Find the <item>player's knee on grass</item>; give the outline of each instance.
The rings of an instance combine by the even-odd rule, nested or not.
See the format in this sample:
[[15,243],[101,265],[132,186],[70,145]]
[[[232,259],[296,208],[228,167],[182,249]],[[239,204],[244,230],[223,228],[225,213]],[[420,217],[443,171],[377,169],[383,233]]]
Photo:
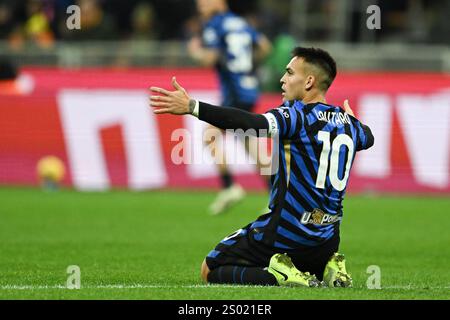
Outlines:
[[207,278],[210,271],[209,268],[206,263],[206,260],[204,260],[201,267],[201,278],[202,278],[204,282],[208,282]]

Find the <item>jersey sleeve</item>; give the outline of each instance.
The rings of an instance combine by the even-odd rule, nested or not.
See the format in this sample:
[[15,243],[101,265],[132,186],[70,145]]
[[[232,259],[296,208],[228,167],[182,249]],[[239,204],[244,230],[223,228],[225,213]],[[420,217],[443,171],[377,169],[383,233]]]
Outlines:
[[363,124],[358,121],[357,123],[356,121],[357,135],[358,135],[357,139],[357,143],[356,150],[358,151],[365,150],[373,146],[374,142],[374,137],[369,127]]
[[285,104],[277,108],[270,110],[264,114],[269,124],[269,135],[271,136],[278,135],[282,139],[290,139],[293,137],[297,136],[302,126],[302,118],[298,111],[290,105],[290,102],[286,102]]

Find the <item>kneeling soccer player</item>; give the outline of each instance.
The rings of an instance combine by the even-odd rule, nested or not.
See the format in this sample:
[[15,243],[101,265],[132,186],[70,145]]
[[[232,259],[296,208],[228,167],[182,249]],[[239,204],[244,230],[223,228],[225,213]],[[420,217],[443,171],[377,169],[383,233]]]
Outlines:
[[328,53],[320,49],[296,47],[293,51],[293,57],[287,66],[281,81],[283,105],[264,114],[256,114],[237,109],[217,107],[191,99],[186,91],[173,78],[172,83],[176,90],[170,91],[152,86],[151,91],[161,94],[151,96],[151,106],[156,108],[154,113],[191,114],[217,127],[224,129],[254,129],[258,134],[264,132],[278,141],[278,170],[272,177],[272,188],[270,198],[270,212],[261,216],[256,220],[222,240],[207,256],[202,265],[201,276],[208,283],[221,283],[263,285],[279,285],[315,287],[321,285],[347,287],[352,285],[352,279],[346,270],[344,256],[338,253],[339,243],[339,228],[343,214],[342,203],[355,153],[373,146],[374,138],[369,128],[355,118],[347,102],[343,103],[345,110],[326,103],[325,95],[336,75],[336,63]]

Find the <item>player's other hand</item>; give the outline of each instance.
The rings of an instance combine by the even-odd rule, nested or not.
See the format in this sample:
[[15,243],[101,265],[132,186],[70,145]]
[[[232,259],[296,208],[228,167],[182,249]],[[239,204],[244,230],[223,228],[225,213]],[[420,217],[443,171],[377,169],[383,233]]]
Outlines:
[[150,95],[150,106],[154,108],[154,114],[162,114],[167,113],[179,115],[186,114],[190,113],[189,104],[190,98],[188,94],[185,89],[178,84],[174,76],[172,79],[172,84],[176,91],[169,91],[162,88],[156,87],[151,87],[150,89],[152,93],[156,93],[160,95]]
[[346,100],[348,99],[344,100],[344,104],[343,104],[345,112],[350,115],[354,117],[354,113],[352,109],[350,107],[348,100]]
[[195,37],[193,37],[188,41],[187,46],[188,53],[192,56],[194,56],[203,48],[202,45],[201,39],[197,36]]

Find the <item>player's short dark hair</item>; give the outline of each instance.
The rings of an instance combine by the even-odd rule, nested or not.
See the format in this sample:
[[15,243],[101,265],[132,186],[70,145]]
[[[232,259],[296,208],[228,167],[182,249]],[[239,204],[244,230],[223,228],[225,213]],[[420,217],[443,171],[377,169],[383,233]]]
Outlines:
[[323,71],[324,77],[320,80],[319,86],[323,91],[327,91],[330,86],[335,78],[337,73],[336,62],[327,51],[317,48],[312,47],[310,48],[301,47],[297,47],[293,49],[292,54],[294,56],[300,57],[304,59],[304,61],[315,66],[319,68]]

